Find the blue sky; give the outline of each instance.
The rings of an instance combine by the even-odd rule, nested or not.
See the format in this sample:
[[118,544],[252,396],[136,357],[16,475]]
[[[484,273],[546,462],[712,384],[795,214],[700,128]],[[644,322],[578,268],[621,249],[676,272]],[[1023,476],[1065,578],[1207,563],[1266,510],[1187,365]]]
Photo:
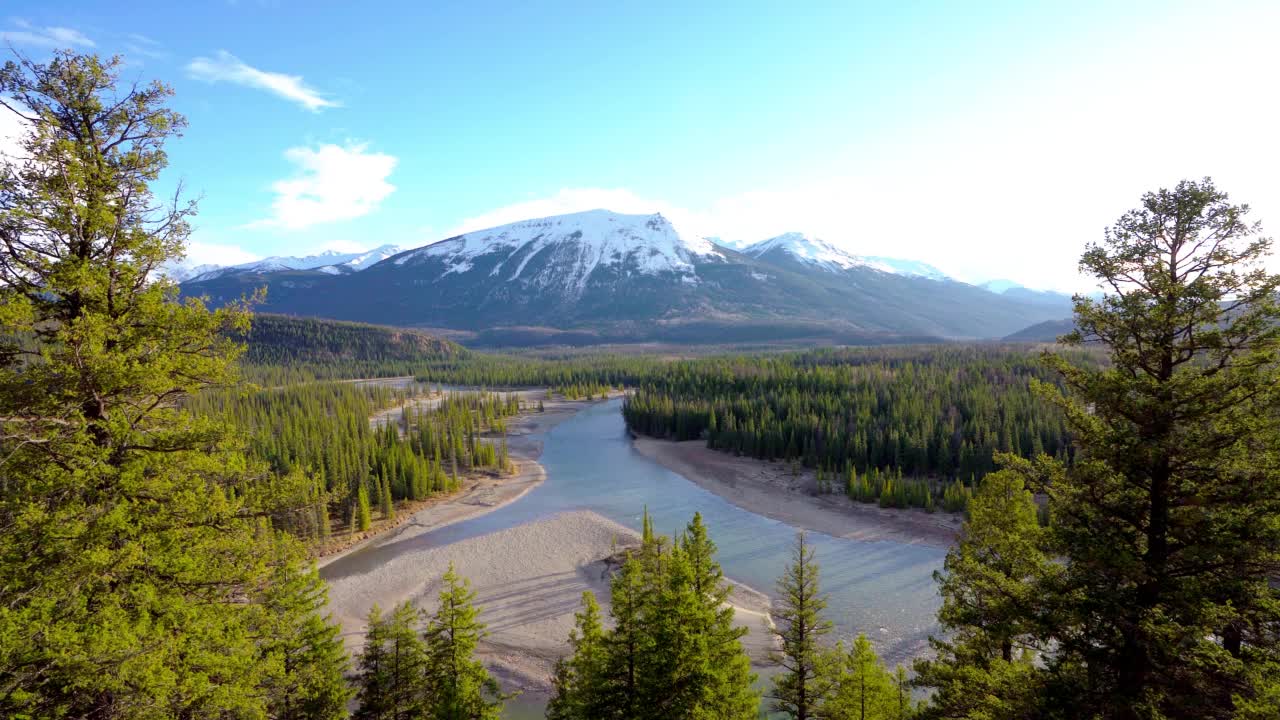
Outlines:
[[750,241],[793,230],[811,232],[856,252],[922,259],[966,280],[1006,277],[1037,287],[1081,288],[1074,266],[1081,249],[1148,189],[1207,174],[1280,227],[1280,144],[1274,130],[1280,97],[1276,76],[1280,2],[1075,2],[721,3],[153,2],[17,1],[0,9],[0,34],[17,49],[38,59],[56,45],[127,57],[126,78],[162,79],[176,89],[175,105],[191,122],[187,134],[172,144],[167,184],[181,180],[202,202],[191,259],[217,261],[384,244],[422,245],[450,234],[529,217],[603,206],[626,212],[664,212],[697,232]]

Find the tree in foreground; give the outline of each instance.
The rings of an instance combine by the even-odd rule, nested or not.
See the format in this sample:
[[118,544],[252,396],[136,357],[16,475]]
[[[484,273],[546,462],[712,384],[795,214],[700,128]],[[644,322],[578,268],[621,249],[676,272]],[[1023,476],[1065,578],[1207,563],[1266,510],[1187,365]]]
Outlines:
[[646,512],[641,548],[629,555],[611,582],[611,630],[602,630],[599,609],[593,595],[584,592],[583,606],[570,639],[573,653],[557,665],[555,693],[548,706],[548,717],[557,720],[606,720],[612,718],[631,720],[681,718],[748,720],[758,717],[759,695],[752,687],[755,678],[740,640],[746,630],[733,626],[733,608],[726,603],[731,589],[714,557],[716,549],[698,515],[674,544],[656,535]]
[[[1020,472],[1049,496],[1050,524],[1037,544],[1025,502],[1003,509],[994,532],[977,527],[948,561],[944,615],[957,637],[921,675],[938,690],[929,712],[938,717],[1189,719],[1280,717],[1276,675],[1280,661],[1280,421],[1280,308],[1276,307],[1280,280],[1261,265],[1272,245],[1246,215],[1207,179],[1149,193],[1083,255],[1081,268],[1098,278],[1108,292],[1100,299],[1076,298],[1075,332],[1063,339],[1070,344],[1090,343],[1108,352],[1109,364],[1080,368],[1051,353],[1046,357],[1065,379],[1065,392],[1045,389],[1067,416],[1079,452],[1066,471],[1042,460],[1034,472]],[[1016,648],[1038,654],[1019,664]],[[1048,566],[1036,553],[1055,559]]]
[[1102,300],[1076,298],[1074,343],[1098,342],[1108,351],[1112,363],[1106,368],[1080,368],[1051,356],[1071,394],[1057,398],[1071,423],[1084,457],[1051,491],[1053,515],[1050,550],[1067,560],[1063,573],[1048,585],[1055,649],[1049,660],[1048,702],[1072,707],[1075,714],[1122,718],[1228,718],[1237,704],[1259,696],[1256,670],[1276,661],[1280,648],[1280,601],[1274,581],[1280,562],[1280,385],[1277,380],[1280,340],[1279,278],[1262,267],[1272,245],[1256,223],[1247,223],[1248,206],[1235,205],[1207,179],[1147,194],[1140,209],[1129,212],[1081,259],[1081,268],[1099,278],[1109,292]]
[[0,68],[0,111],[16,113],[24,133],[17,158],[0,159],[0,583],[0,716],[13,717],[167,718],[172,717],[260,717],[315,700],[315,718],[345,714],[329,682],[343,667],[314,614],[315,580],[302,577],[302,549],[271,524],[293,498],[245,461],[222,424],[183,412],[181,400],[203,389],[233,382],[238,349],[226,333],[245,330],[250,316],[238,306],[212,312],[197,300],[178,301],[175,285],[155,276],[162,265],[181,256],[193,205],[158,203],[148,188],[167,163],[163,144],[182,130],[185,121],[164,105],[171,92],[161,84],[117,88],[120,63],[59,51],[47,65],[20,59]]
[[770,696],[773,709],[798,720],[821,717],[820,709],[830,698],[835,686],[832,674],[827,666],[831,660],[829,652],[822,643],[834,626],[822,616],[828,602],[819,585],[819,570],[812,546],[803,532],[797,534],[791,562],[777,583],[781,606],[775,613],[778,623],[775,631],[781,646],[772,659],[783,669],[774,679]]
[[893,676],[884,668],[865,634],[858,634],[847,653],[838,645],[830,667],[834,672],[832,685],[834,690],[820,709],[820,716],[826,720],[886,720],[897,717],[900,710],[909,712],[911,704],[905,703],[899,707]]
[[1029,657],[1042,651],[1034,620],[1042,581],[1055,570],[1043,551],[1047,531],[1039,525],[1036,505],[1028,485],[1043,486],[1061,482],[1062,467],[1045,456],[1032,463],[1013,456],[1002,456],[1006,468],[986,476],[969,504],[969,513],[958,543],[949,550],[942,572],[935,573],[943,603],[938,615],[939,624],[948,632],[947,640],[931,639],[937,657],[916,662],[916,684],[934,690],[926,716],[943,718],[988,716],[1005,718],[1030,717],[1028,698],[1034,697],[1038,678]]
[[474,605],[475,594],[467,580],[459,578],[451,564],[443,579],[443,588],[439,596],[439,607],[429,619],[425,632],[425,677],[427,717],[437,720],[497,720],[500,716],[505,696],[501,693],[497,683],[473,654],[485,633],[485,625],[478,620],[479,611]]
[[354,716],[355,720],[380,720],[386,718],[418,718],[424,716],[427,706],[426,652],[419,631],[419,613],[408,603],[403,603],[388,617],[375,605],[368,616],[365,643],[361,657],[357,679],[359,707]]

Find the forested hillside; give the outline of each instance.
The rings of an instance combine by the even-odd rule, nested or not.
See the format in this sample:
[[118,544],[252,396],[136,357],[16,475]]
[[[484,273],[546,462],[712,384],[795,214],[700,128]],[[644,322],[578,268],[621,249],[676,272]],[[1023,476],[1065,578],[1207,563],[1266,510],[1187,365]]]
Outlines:
[[1053,382],[1053,376],[1033,354],[1004,347],[945,347],[838,349],[766,357],[712,359],[672,365],[645,377],[623,407],[627,423],[636,432],[678,440],[705,439],[709,447],[768,460],[795,459],[806,465],[847,475],[851,468],[860,473],[889,470],[913,477],[961,478],[971,484],[996,467],[994,455],[1005,451],[1029,458],[1042,453],[1070,461],[1070,436],[1063,416],[1031,390],[1033,381]]
[[233,338],[246,344],[244,360],[251,377],[268,385],[308,380],[386,377],[412,374],[427,365],[455,361],[467,356],[469,352],[457,344],[417,330],[347,322],[256,313],[250,331],[235,334]]

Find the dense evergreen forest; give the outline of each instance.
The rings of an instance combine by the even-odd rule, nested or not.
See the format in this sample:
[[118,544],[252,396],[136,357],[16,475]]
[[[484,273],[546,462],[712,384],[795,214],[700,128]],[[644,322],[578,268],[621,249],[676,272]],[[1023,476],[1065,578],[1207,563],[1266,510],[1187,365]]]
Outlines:
[[[394,502],[421,499],[460,487],[460,475],[472,472],[508,472],[511,468],[504,438],[491,442],[479,439],[486,433],[504,433],[505,419],[521,411],[517,396],[488,393],[446,393],[434,390],[432,397],[422,398],[420,389],[400,390],[377,384],[319,382],[247,393],[237,390],[206,391],[192,398],[188,407],[196,414],[228,422],[245,435],[248,457],[263,461],[274,475],[305,485],[311,508],[294,515],[289,527],[300,536],[323,541],[331,535],[334,519],[351,530],[368,530],[370,506],[375,504],[384,517],[394,513]],[[405,405],[378,428],[369,421],[376,412]]]
[[274,386],[319,380],[389,377],[411,375],[423,367],[438,364],[448,367],[472,354],[459,345],[420,331],[358,323],[257,313],[248,332],[231,333],[231,338],[246,345],[246,352],[242,360],[247,378],[267,386]]
[[708,447],[767,460],[794,460],[836,476],[835,486],[855,492],[860,476],[889,474],[911,478],[959,478],[971,485],[996,468],[995,454],[1004,452],[1026,457],[1048,454],[1069,463],[1071,456],[1070,434],[1064,416],[1033,390],[1033,383],[1055,383],[1054,374],[1027,350],[992,346],[937,346],[915,348],[829,349],[767,357],[710,359],[674,364],[646,376],[623,406],[628,426],[639,433],[676,440],[706,439]]

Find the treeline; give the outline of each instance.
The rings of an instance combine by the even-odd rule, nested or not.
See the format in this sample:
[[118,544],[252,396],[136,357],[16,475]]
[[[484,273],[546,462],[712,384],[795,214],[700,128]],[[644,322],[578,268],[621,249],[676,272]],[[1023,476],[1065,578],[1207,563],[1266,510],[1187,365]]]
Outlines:
[[374,384],[319,383],[246,393],[233,390],[207,391],[192,398],[188,406],[195,414],[226,420],[245,436],[247,455],[264,462],[275,475],[302,485],[310,504],[282,520],[295,535],[322,541],[332,533],[333,519],[358,532],[369,528],[375,506],[385,519],[394,515],[395,502],[421,499],[458,488],[462,474],[478,471],[505,472],[511,468],[504,439],[496,446],[479,439],[485,432],[505,430],[504,419],[521,411],[517,396],[488,393],[443,393],[427,400],[434,407],[408,406],[377,428],[370,421],[373,414],[418,399],[418,389],[398,390]]
[[233,339],[244,342],[246,349],[243,359],[246,377],[263,385],[272,386],[322,380],[387,377],[412,375],[425,366],[440,362],[447,364],[472,354],[457,344],[417,330],[349,322],[257,313],[249,331],[232,333]]
[[767,460],[797,460],[804,466],[842,475],[895,473],[912,478],[960,478],[969,484],[995,469],[994,455],[1004,451],[1028,458],[1043,453],[1070,461],[1070,437],[1064,417],[1031,389],[1032,382],[1058,383],[1053,373],[1027,351],[996,346],[937,346],[912,348],[833,349],[753,358],[725,358],[673,364],[649,374],[624,404],[624,417],[634,432],[677,440],[705,439],[708,447]]

